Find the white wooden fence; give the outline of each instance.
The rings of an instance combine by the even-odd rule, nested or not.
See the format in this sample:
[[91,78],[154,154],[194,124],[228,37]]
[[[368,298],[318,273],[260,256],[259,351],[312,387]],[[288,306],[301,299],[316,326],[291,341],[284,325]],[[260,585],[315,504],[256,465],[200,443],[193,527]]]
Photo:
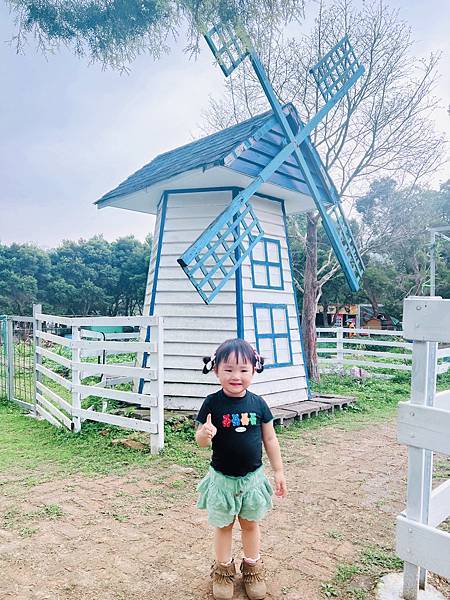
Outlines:
[[[349,366],[372,367],[411,371],[412,365],[412,354],[413,344],[404,335],[403,331],[376,330],[372,329],[334,327],[332,328],[317,328],[317,349],[319,365],[344,367]],[[438,349],[436,354],[437,362],[437,373],[443,373],[450,369],[450,362],[444,362],[445,357],[450,357],[450,348],[448,344],[446,346]],[[401,349],[396,352],[391,349]]]
[[[84,420],[91,420],[149,433],[152,453],[161,450],[164,444],[163,345],[163,321],[161,317],[79,317],[73,318],[42,314],[40,306],[35,306],[33,312],[36,361],[36,412],[57,427],[64,426],[73,431],[80,432]],[[149,410],[149,420],[132,418],[119,414],[108,413],[108,403],[112,400]],[[85,329],[90,326],[101,327],[124,326],[140,329],[134,334],[114,334],[110,336]],[[150,342],[140,341],[139,330],[147,331],[150,327]],[[86,406],[90,397],[103,400],[101,406]],[[122,355],[121,363],[107,362],[110,355],[115,355],[116,360]],[[69,329],[70,337],[60,334],[61,328]],[[144,367],[138,366],[144,355],[146,359]]]
[[432,489],[433,453],[438,452],[450,456],[450,390],[436,393],[436,361],[437,343],[450,342],[450,299],[414,297],[404,300],[404,335],[413,342],[413,352],[411,398],[409,402],[400,403],[398,414],[398,440],[408,446],[408,477],[406,510],[397,519],[397,553],[405,561],[404,572],[403,599],[408,600],[417,600],[420,589],[425,589],[427,569],[444,577],[450,578],[450,533],[438,529],[439,525],[450,516],[450,480]]

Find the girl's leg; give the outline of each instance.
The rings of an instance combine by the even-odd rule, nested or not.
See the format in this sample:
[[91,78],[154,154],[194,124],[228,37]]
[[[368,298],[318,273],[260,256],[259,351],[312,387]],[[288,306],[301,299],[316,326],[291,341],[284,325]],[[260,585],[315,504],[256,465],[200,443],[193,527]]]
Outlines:
[[234,521],[230,525],[220,528],[215,528],[214,545],[216,560],[221,563],[228,563],[232,558],[232,532]]
[[243,548],[245,558],[257,559],[260,553],[260,528],[259,523],[255,521],[251,521],[238,517],[241,528],[241,537]]

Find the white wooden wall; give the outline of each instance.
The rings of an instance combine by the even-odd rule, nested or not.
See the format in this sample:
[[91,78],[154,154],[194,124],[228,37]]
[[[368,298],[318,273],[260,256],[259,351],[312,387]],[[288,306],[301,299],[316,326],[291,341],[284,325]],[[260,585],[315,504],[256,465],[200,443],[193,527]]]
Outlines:
[[[177,259],[211,222],[231,202],[232,194],[228,192],[204,192],[168,195],[155,300],[154,314],[164,316],[165,344],[164,368],[165,372],[165,407],[174,409],[197,410],[206,396],[219,388],[214,373],[202,375],[202,357],[212,353],[222,341],[237,336],[235,277],[231,279],[209,306],[205,304],[178,264]],[[271,406],[277,406],[288,401],[300,401],[307,398],[307,387],[304,372],[297,317],[290,270],[284,223],[280,203],[253,197],[252,202],[267,237],[280,240],[283,266],[284,290],[252,290],[250,259],[246,260],[242,269],[244,307],[244,337],[255,346],[255,337],[252,303],[280,303],[288,306],[294,366],[266,369],[262,374],[256,375],[251,389],[256,393],[263,395]],[[160,227],[162,206],[160,206],[156,222],[153,248],[149,271],[144,311],[144,316],[149,313]]]
[[296,402],[308,399],[308,395],[298,323],[287,244],[287,233],[285,229],[281,203],[263,198],[253,197],[252,202],[256,215],[260,221],[266,237],[280,241],[284,286],[284,290],[264,289],[255,289],[252,285],[252,277],[250,260],[246,260],[242,267],[244,314],[244,338],[256,347],[253,307],[253,303],[262,304],[283,304],[287,305],[292,351],[293,365],[289,366],[265,369],[262,374],[256,375],[251,389],[256,393],[264,396],[270,406],[279,406],[287,402]]
[[[154,315],[164,316],[165,330],[165,355],[164,359],[165,381],[165,404],[166,408],[198,409],[206,396],[218,389],[214,374],[203,375],[201,371],[203,366],[202,357],[213,353],[219,344],[227,339],[236,337],[237,326],[236,311],[235,280],[233,276],[210,306],[205,304],[177,262],[178,258],[212,221],[231,202],[231,191],[206,193],[172,194],[168,196],[154,311]],[[144,314],[148,314],[150,303],[157,249],[159,241],[159,230],[161,215],[161,206],[157,219],[145,301]]]

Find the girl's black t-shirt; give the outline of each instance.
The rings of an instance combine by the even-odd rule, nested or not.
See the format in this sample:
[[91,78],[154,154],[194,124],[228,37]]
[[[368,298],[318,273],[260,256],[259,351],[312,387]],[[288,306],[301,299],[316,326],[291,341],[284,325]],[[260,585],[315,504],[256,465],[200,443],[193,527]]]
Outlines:
[[273,419],[273,415],[263,398],[247,390],[243,398],[229,397],[221,390],[206,397],[197,416],[197,421],[204,425],[210,412],[212,424],[218,429],[212,440],[212,455],[211,466],[216,470],[228,476],[240,477],[254,471],[262,465],[262,423],[268,423]]

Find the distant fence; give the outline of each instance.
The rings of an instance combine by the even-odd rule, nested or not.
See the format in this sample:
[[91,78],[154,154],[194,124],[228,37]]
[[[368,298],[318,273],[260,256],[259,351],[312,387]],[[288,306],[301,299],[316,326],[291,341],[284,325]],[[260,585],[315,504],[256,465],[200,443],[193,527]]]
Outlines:
[[[403,331],[396,331],[353,328],[334,327],[332,328],[317,328],[317,349],[319,365],[340,367],[353,366],[412,371],[412,343],[405,341]],[[437,373],[443,373],[450,369],[450,347],[442,345],[437,351]]]

